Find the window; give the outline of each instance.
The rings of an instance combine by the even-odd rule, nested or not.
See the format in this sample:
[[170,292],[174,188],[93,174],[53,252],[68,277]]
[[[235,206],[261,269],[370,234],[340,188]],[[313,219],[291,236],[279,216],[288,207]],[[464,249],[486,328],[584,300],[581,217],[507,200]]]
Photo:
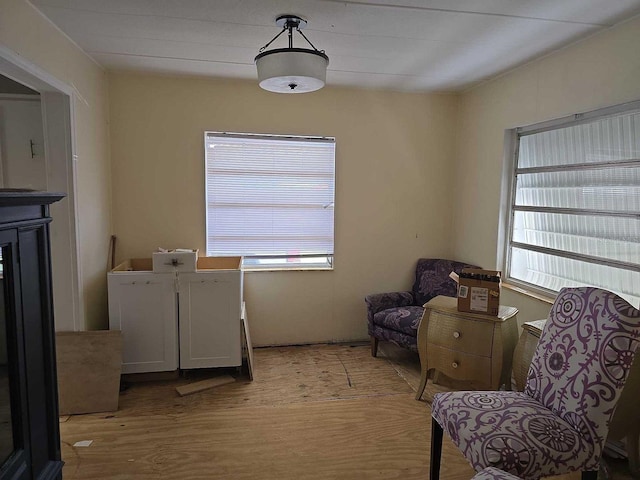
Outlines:
[[505,237],[506,243],[503,258],[507,281],[533,291],[558,292],[562,287],[588,285],[601,287],[616,292],[637,306],[640,300],[640,101],[629,104],[512,130],[515,163],[508,162],[512,167]]
[[326,269],[333,267],[334,240],[335,139],[322,137],[303,137],[205,132],[206,222],[207,256],[244,256],[244,267],[272,269]]

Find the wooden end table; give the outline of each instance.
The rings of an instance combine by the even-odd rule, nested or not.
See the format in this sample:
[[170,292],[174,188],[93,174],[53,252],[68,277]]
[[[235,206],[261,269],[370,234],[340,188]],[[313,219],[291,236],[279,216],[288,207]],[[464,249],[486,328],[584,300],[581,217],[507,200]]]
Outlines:
[[518,338],[517,316],[518,308],[500,305],[498,316],[461,312],[457,311],[457,299],[452,297],[439,296],[424,304],[425,311],[418,330],[417,342],[421,365],[421,382],[416,395],[418,400],[422,397],[430,371],[434,370],[454,379],[468,382],[473,389],[498,390],[502,384],[509,390],[511,386],[511,369],[513,354]]

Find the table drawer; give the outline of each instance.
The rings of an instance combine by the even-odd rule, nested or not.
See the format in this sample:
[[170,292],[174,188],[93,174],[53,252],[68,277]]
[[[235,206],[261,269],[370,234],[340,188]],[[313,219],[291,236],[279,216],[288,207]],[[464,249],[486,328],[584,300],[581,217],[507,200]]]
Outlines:
[[489,389],[491,385],[491,359],[487,357],[472,355],[434,345],[429,345],[427,354],[429,368],[434,368],[438,371],[456,380],[467,380],[472,381],[479,386],[482,385]]
[[492,350],[493,333],[494,327],[493,323],[476,320],[471,320],[440,313],[432,310],[429,319],[428,331],[429,347],[432,345],[438,345],[450,349],[469,354],[490,357]]

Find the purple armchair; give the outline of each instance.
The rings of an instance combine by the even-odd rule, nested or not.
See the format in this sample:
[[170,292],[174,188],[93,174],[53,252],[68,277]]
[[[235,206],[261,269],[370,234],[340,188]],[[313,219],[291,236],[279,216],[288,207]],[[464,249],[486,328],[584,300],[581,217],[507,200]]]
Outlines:
[[379,340],[389,341],[401,347],[417,352],[417,330],[424,312],[423,304],[439,295],[455,297],[457,293],[457,285],[448,275],[453,271],[459,274],[463,268],[480,268],[466,263],[443,259],[427,259],[423,258],[418,260],[416,268],[415,281],[411,291],[372,294],[365,297],[368,317],[368,330],[371,340],[371,353],[375,358]]
[[443,430],[477,471],[490,467],[495,467],[527,480],[580,471],[583,479],[596,480],[603,448],[613,414],[629,373],[640,338],[640,311],[615,294],[598,288],[562,288],[553,305],[537,346],[528,373],[524,392],[501,391],[451,392],[434,394],[432,406],[431,480],[438,480]]

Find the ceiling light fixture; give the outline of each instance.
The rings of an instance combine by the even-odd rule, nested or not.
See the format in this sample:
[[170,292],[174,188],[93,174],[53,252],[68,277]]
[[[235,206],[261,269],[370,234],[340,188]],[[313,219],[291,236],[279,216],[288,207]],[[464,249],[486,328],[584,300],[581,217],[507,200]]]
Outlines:
[[[328,57],[324,52],[317,49],[301,31],[307,25],[307,21],[296,15],[287,14],[278,16],[276,20],[276,25],[282,28],[281,32],[261,48],[255,59],[260,87],[266,90],[278,93],[304,93],[319,90],[324,86],[326,79],[326,72],[329,61]],[[288,48],[282,48],[265,51],[267,47],[286,31],[288,31]],[[294,29],[308,42],[312,48],[293,48],[293,33]]]

